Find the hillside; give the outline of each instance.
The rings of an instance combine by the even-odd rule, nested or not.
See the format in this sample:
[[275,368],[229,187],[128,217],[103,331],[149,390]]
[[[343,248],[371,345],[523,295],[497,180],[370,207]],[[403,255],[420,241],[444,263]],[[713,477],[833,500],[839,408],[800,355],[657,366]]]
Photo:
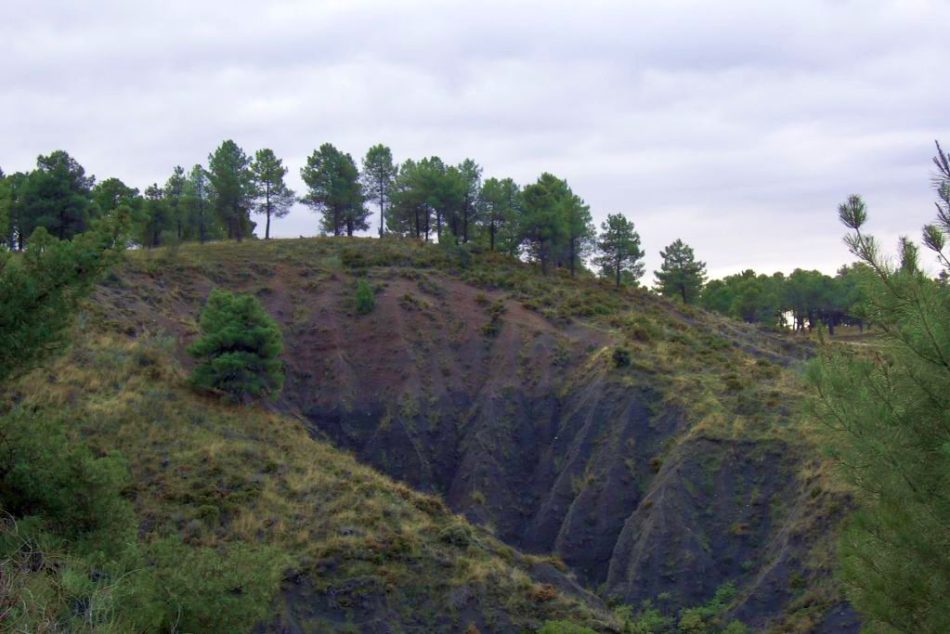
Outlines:
[[[620,628],[623,616],[604,607],[628,605],[633,615],[649,605],[677,619],[685,609],[721,599],[718,614],[705,616],[710,631],[735,618],[757,631],[855,631],[856,623],[830,578],[834,529],[849,499],[829,481],[803,411],[797,375],[808,346],[631,289],[618,291],[597,280],[538,275],[531,267],[498,256],[397,240],[299,239],[136,252],[98,288],[78,322],[73,344],[65,355],[20,382],[18,400],[80,422],[74,429],[102,452],[118,449],[129,459],[140,540],[180,534],[192,547],[221,548],[237,542],[274,549],[280,580],[275,616],[259,630],[460,631],[471,623],[484,632],[514,631],[565,618],[608,632]],[[183,383],[191,362],[183,349],[197,334],[197,316],[211,287],[253,292],[284,329],[287,381],[279,400],[261,407],[231,407],[192,393]],[[376,291],[376,309],[363,317],[354,310],[356,278],[365,277]]]

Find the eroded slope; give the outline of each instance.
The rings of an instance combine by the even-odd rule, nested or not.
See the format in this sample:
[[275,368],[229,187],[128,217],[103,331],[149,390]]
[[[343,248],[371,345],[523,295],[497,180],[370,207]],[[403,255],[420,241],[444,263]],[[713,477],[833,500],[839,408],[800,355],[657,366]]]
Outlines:
[[[600,283],[534,275],[526,267],[500,259],[393,241],[335,241],[318,239],[247,245],[212,245],[175,254],[141,254],[96,295],[103,318],[129,333],[160,332],[172,335],[178,356],[196,331],[195,319],[210,288],[219,285],[256,294],[284,328],[288,378],[279,407],[304,419],[314,434],[355,452],[359,458],[418,489],[439,494],[451,507],[520,549],[560,555],[588,586],[637,607],[647,598],[669,612],[709,599],[725,582],[738,587],[731,611],[755,627],[819,629],[824,613],[840,601],[828,578],[828,538],[845,498],[828,489],[799,419],[794,368],[806,354],[794,343],[689,309],[677,308],[641,291],[616,292]],[[366,276],[376,289],[376,309],[368,316],[355,315],[352,290],[357,276]],[[613,353],[620,347],[630,352],[630,365],[618,368]]]

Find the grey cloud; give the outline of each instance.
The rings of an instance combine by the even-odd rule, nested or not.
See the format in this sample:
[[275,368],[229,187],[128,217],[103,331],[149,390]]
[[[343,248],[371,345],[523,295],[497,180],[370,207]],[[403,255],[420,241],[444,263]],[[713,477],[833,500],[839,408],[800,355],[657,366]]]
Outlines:
[[[872,224],[888,241],[902,233],[914,235],[930,216],[929,161],[932,139],[950,137],[944,109],[950,95],[940,67],[950,52],[943,30],[950,21],[950,5],[937,1],[692,2],[293,2],[39,2],[14,2],[0,28],[2,90],[0,94],[0,164],[5,170],[30,169],[37,154],[64,147],[99,177],[116,176],[139,187],[166,179],[173,165],[202,162],[223,138],[233,138],[248,151],[271,146],[290,167],[294,187],[302,188],[297,171],[313,148],[328,140],[359,158],[372,143],[387,142],[399,159],[435,154],[453,162],[469,156],[482,163],[486,175],[511,176],[525,183],[547,170],[564,177],[591,204],[596,220],[620,210],[634,219],[650,252],[648,267],[657,266],[657,251],[678,236],[688,240],[714,273],[816,267],[830,271],[848,260],[833,211],[851,192],[864,193],[872,209]],[[275,226],[277,235],[313,234],[316,221],[305,209],[298,209]]]

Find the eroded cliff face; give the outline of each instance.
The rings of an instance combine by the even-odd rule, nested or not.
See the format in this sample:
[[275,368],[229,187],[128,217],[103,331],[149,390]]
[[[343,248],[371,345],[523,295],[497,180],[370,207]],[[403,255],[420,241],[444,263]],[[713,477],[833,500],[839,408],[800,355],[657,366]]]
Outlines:
[[[706,602],[723,583],[735,583],[739,593],[734,614],[760,627],[774,620],[826,570],[808,567],[809,552],[834,522],[839,501],[809,506],[801,473],[811,449],[764,433],[748,437],[714,428],[697,429],[687,403],[676,392],[678,383],[649,367],[615,367],[610,354],[616,344],[610,333],[576,324],[563,328],[504,298],[440,277],[438,296],[420,290],[418,285],[396,277],[386,282],[376,316],[338,326],[332,338],[306,335],[296,346],[311,350],[314,359],[333,359],[316,370],[305,355],[292,362],[295,372],[285,395],[304,415],[314,430],[386,473],[445,498],[449,506],[521,550],[557,553],[585,585],[636,607],[646,601],[669,609]],[[767,366],[797,363],[794,357],[756,346],[754,340],[723,337],[738,361]],[[787,402],[752,403],[777,425],[794,425]],[[722,416],[739,416],[751,403],[731,397],[746,388],[732,385],[724,396]],[[499,333],[492,337],[482,331],[491,307],[505,306]]]
[[[316,274],[305,266],[280,265],[228,287],[256,293],[285,329],[287,380],[278,407],[299,416],[314,434],[352,452],[362,461],[421,490],[440,494],[451,508],[521,550],[559,555],[585,586],[638,608],[645,601],[668,611],[705,602],[726,582],[738,589],[730,612],[753,627],[779,626],[791,611],[811,610],[818,630],[829,607],[839,609],[826,622],[855,630],[854,616],[839,606],[837,592],[827,590],[830,536],[847,500],[824,489],[815,471],[816,452],[795,429],[798,407],[788,399],[789,374],[803,354],[785,342],[702,314],[681,311],[644,294],[633,298],[628,315],[611,320],[551,320],[504,291],[474,287],[450,275],[384,266],[363,271],[377,290],[375,311],[359,318],[352,309],[353,278],[346,272]],[[192,325],[159,317],[177,312],[197,315],[207,291],[220,281],[209,275],[141,282],[162,288],[164,298],[130,300],[127,289],[116,309],[134,312],[159,304],[158,317],[140,318],[177,335],[183,347],[195,333]],[[633,362],[619,368],[612,357],[617,346],[628,348]]]

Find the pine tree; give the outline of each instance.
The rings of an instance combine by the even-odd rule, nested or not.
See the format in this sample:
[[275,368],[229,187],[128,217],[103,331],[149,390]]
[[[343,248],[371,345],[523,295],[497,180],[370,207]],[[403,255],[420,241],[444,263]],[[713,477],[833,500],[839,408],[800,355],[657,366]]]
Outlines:
[[295,193],[285,184],[284,180],[287,170],[283,165],[281,160],[277,158],[272,150],[265,148],[257,152],[251,166],[255,189],[256,199],[255,212],[266,215],[265,239],[270,239],[271,217],[280,218],[288,214],[295,200]]
[[570,276],[575,277],[577,265],[583,266],[583,261],[593,247],[596,234],[596,229],[593,223],[588,205],[578,196],[573,193],[564,201],[563,206],[566,246],[564,253],[567,260]]
[[86,176],[84,168],[65,151],[56,151],[46,156],[38,156],[36,169],[30,173],[20,194],[21,216],[21,229],[24,235],[30,235],[36,227],[43,227],[60,240],[67,239],[85,230],[90,222],[91,192],[95,178]]
[[379,207],[380,214],[379,235],[381,238],[384,234],[386,208],[391,200],[395,179],[398,171],[393,161],[391,150],[383,144],[377,144],[369,149],[362,163],[363,170],[361,178],[366,200],[374,200]]
[[299,200],[322,215],[321,232],[339,236],[345,232],[347,236],[352,236],[354,232],[367,229],[369,212],[365,207],[363,194],[359,179],[359,172],[351,156],[341,152],[331,144],[325,143],[308,157],[306,166],[301,169],[301,175],[308,188],[307,193]]
[[283,383],[283,367],[279,357],[283,349],[282,336],[278,325],[253,295],[234,293],[214,288],[200,317],[201,337],[188,348],[188,353],[197,358],[198,363],[190,377],[191,384],[199,389],[224,393],[229,399],[241,401],[248,398],[279,393]]
[[161,246],[164,242],[164,238],[167,237],[166,233],[174,224],[164,192],[156,183],[145,189],[144,205],[142,211],[142,222],[140,232],[140,241],[143,246],[150,248]]
[[662,259],[661,270],[655,272],[657,290],[665,297],[675,297],[681,299],[684,304],[692,304],[699,298],[705,279],[705,263],[695,260],[694,252],[688,245],[677,239],[660,252]]
[[[866,284],[866,311],[882,335],[872,348],[829,346],[809,368],[809,375],[818,392],[817,413],[828,425],[834,457],[846,478],[854,485],[859,508],[850,519],[838,545],[841,574],[851,603],[863,614],[867,627],[882,631],[938,633],[950,631],[950,289],[925,276],[916,265],[916,251],[902,241],[900,266],[891,266],[881,254],[877,240],[861,231],[867,219],[866,206],[859,196],[851,196],[839,209],[839,218],[852,231],[845,239],[851,250],[875,274]],[[940,215],[937,223],[924,228],[924,241],[948,270],[950,263],[943,252],[950,216]],[[940,163],[947,166],[941,185],[950,181],[950,163],[938,148]]]
[[629,279],[635,285],[644,273],[644,265],[641,261],[645,255],[640,246],[640,235],[635,231],[634,224],[621,214],[609,214],[601,226],[602,231],[597,244],[599,255],[594,261],[601,267],[602,276],[615,279],[615,284],[618,289],[624,278]]
[[250,166],[250,161],[242,149],[233,140],[226,140],[209,157],[209,178],[214,192],[213,205],[218,217],[227,230],[227,238],[239,241],[251,234],[253,225],[249,217],[254,191]]
[[456,167],[458,173],[460,194],[459,199],[460,216],[458,229],[463,243],[469,242],[470,228],[475,226],[479,219],[481,208],[479,196],[482,184],[481,179],[482,168],[472,159],[466,159]]
[[92,198],[100,213],[107,213],[115,210],[122,205],[126,205],[133,209],[141,204],[139,190],[128,186],[117,178],[108,178],[94,185],[92,192]]
[[13,230],[12,217],[13,198],[12,183],[0,168],[0,241],[8,242],[8,237],[12,235]]
[[34,232],[24,251],[16,254],[0,250],[0,382],[12,374],[26,369],[63,341],[63,336],[80,301],[91,289],[102,272],[115,263],[125,242],[127,219],[124,213],[115,213],[96,222],[90,231],[78,235],[68,241],[57,240],[41,227]]
[[167,206],[170,219],[170,224],[173,225],[176,240],[180,242],[184,236],[184,230],[186,218],[185,215],[186,211],[184,203],[184,199],[186,179],[183,166],[175,166],[172,174],[167,181],[164,188],[164,196]]
[[543,274],[547,274],[549,264],[567,238],[568,232],[565,210],[565,205],[570,201],[572,194],[566,182],[549,173],[543,173],[536,182],[525,187],[522,192],[523,210],[519,224],[519,237],[527,243],[529,255],[540,263]]
[[387,216],[387,230],[400,235],[410,235],[418,239],[424,236],[427,241],[433,212],[427,182],[428,167],[422,161],[418,162],[408,158],[399,168],[392,190],[390,212]]
[[484,181],[480,194],[480,199],[484,211],[481,221],[482,228],[488,234],[489,248],[492,251],[498,250],[513,255],[517,252],[516,226],[521,207],[521,191],[517,184],[510,178],[500,180],[496,178],[490,178]]
[[201,244],[216,236],[220,230],[216,225],[212,216],[213,189],[207,172],[201,164],[196,164],[189,173],[185,185],[185,204],[187,217],[187,227],[186,234],[192,240],[197,238]]

